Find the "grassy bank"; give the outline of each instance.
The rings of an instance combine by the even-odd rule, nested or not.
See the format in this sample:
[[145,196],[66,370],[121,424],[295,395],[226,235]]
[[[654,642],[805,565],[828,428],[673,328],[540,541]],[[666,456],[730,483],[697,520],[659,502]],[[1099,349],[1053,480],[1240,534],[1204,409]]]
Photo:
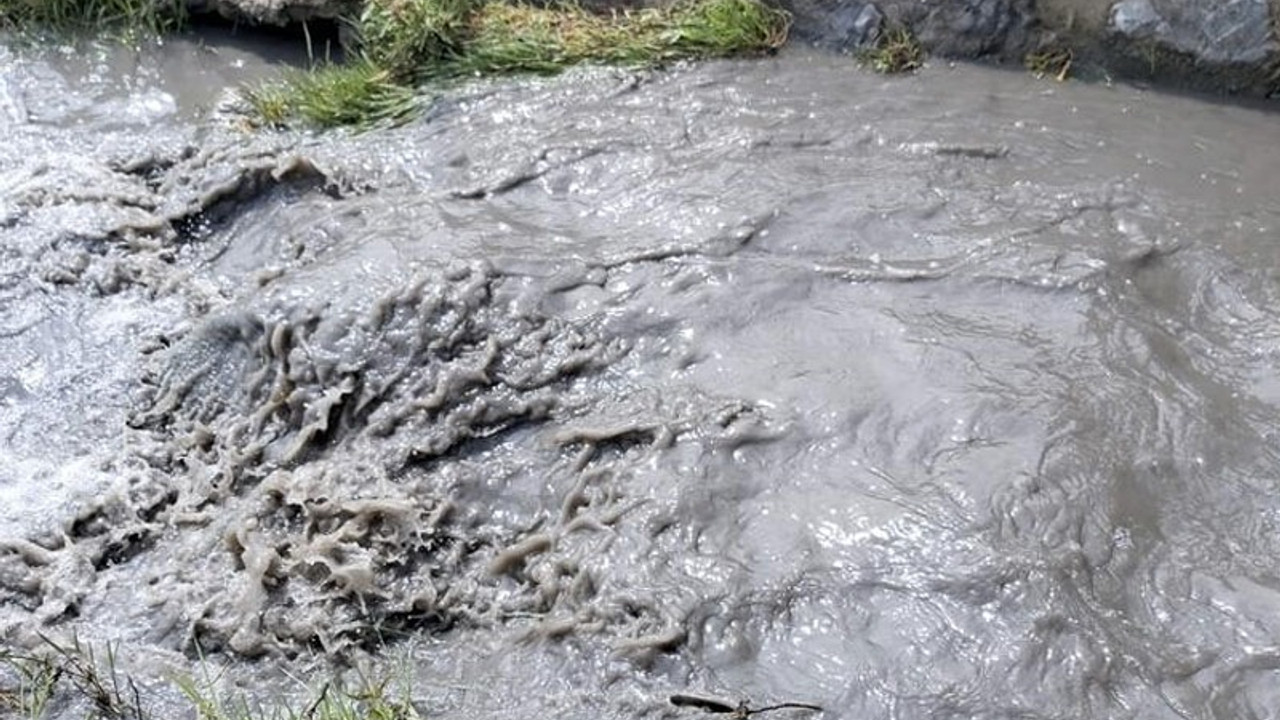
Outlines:
[[[534,4],[518,0],[366,0],[358,16],[348,20],[356,41],[342,64],[323,62],[306,71],[292,71],[275,82],[248,89],[244,94],[259,122],[270,126],[300,122],[320,127],[359,126],[396,122],[411,116],[419,106],[418,88],[470,76],[524,73],[551,74],[582,62],[647,67],[684,59],[700,59],[767,52],[781,46],[786,40],[790,16],[760,0],[674,0],[665,6],[600,13],[588,11],[571,0]],[[0,28],[68,33],[93,32],[160,35],[183,23],[185,0],[0,0]]]
[[258,117],[268,125],[300,121],[322,127],[396,122],[412,115],[417,106],[415,87],[469,76],[524,73],[551,74],[580,63],[618,64],[634,67],[652,66],[683,59],[699,59],[767,52],[785,43],[789,17],[759,0],[680,0],[669,6],[599,14],[569,2],[538,6],[491,0],[370,0],[355,24],[358,41],[351,63],[322,65],[308,72],[293,72],[277,82],[248,90],[246,96]]

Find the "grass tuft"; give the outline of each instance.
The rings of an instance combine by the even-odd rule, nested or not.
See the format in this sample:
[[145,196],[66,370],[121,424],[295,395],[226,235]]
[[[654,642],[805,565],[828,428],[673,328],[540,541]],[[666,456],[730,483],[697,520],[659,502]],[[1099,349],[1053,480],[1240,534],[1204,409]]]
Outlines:
[[407,683],[400,683],[394,688],[389,678],[373,681],[362,675],[353,688],[346,688],[335,682],[326,683],[304,707],[277,704],[272,706],[252,706],[242,698],[229,702],[218,694],[216,679],[206,679],[200,682],[187,677],[176,682],[195,710],[197,720],[421,720],[421,715],[412,703]]
[[349,125],[363,130],[375,126],[400,124],[412,116],[418,110],[419,98],[413,88],[399,81],[393,72],[382,68],[368,61],[358,61],[348,65],[324,64],[310,71],[294,71],[278,81],[245,89],[242,94],[262,124],[280,127],[295,118],[320,129]]
[[0,649],[0,677],[9,676],[9,684],[0,683],[0,707],[5,707],[30,720],[40,720],[47,717],[50,704],[60,688],[69,687],[70,691],[90,704],[96,717],[114,720],[147,720],[136,683],[118,671],[116,664],[116,648],[108,643],[100,652],[80,641],[74,634],[69,642],[60,643],[41,635],[47,646],[43,653],[22,653],[7,649]]
[[245,95],[263,123],[276,126],[296,119],[322,128],[343,125],[365,126],[404,120],[418,107],[413,87],[422,82],[443,81],[467,76],[521,73],[552,74],[581,63],[617,64],[635,67],[653,66],[680,59],[710,58],[771,51],[786,42],[790,16],[757,0],[680,0],[669,6],[599,14],[571,2],[542,5],[486,0],[370,0],[356,25],[359,60],[348,66],[321,65],[310,73],[290,75],[277,84],[249,89]]
[[0,649],[0,691],[0,710],[6,710],[16,716],[32,720],[44,717],[48,706],[53,697],[54,690],[63,675],[61,671],[49,657],[20,653],[5,649]]
[[916,37],[907,28],[897,27],[881,33],[874,46],[861,52],[859,56],[862,62],[876,72],[884,74],[895,74],[915,71],[923,66],[925,55],[924,49]]
[[438,70],[443,73],[470,74],[548,73],[586,62],[636,66],[652,66],[680,59],[700,59],[766,52],[777,49],[786,41],[790,16],[757,0],[680,0],[672,5],[606,14],[593,13],[570,1],[547,6],[488,2],[472,14],[462,55]]
[[49,638],[41,636],[53,651],[52,659],[61,676],[70,682],[78,694],[91,701],[98,716],[118,720],[146,720],[146,715],[142,706],[139,690],[133,680],[119,673],[116,663],[116,647],[107,643],[101,652],[96,652],[92,646],[81,642],[77,635],[72,635],[70,643],[60,644]]
[[575,5],[564,5],[553,8],[491,3],[482,7],[471,19],[466,53],[453,62],[433,69],[437,75],[458,75],[527,73],[554,74],[573,64],[590,61],[629,65],[638,65],[662,61],[664,52],[657,36],[662,26],[657,17],[660,11],[654,10],[608,15],[593,14]]
[[[48,720],[54,712],[53,699],[77,698],[91,707],[90,716],[99,720],[150,720],[137,684],[116,667],[116,648],[109,644],[98,650],[75,637],[63,644],[44,637],[47,647],[40,652],[23,652],[0,647],[0,717],[28,720]],[[202,678],[183,677],[173,680],[178,690],[186,697],[197,720],[421,720],[422,715],[412,701],[408,664],[400,664],[395,671],[377,679],[360,672],[352,683],[331,681],[295,704],[277,700],[269,705],[253,704],[243,697],[227,698],[219,690],[221,675],[207,672],[209,667],[202,658]]]
[[0,28],[68,33],[122,33],[127,36],[147,35],[156,36],[177,29],[185,21],[185,4],[179,0],[0,0]]
[[1027,54],[1024,59],[1024,67],[1038,78],[1052,77],[1059,82],[1063,82],[1068,79],[1074,57],[1073,52],[1067,48],[1053,47]]
[[776,50],[785,43],[790,23],[790,17],[785,13],[755,0],[706,0],[702,2],[688,2],[675,6],[671,19],[675,28],[671,37],[673,47],[698,53],[704,57],[719,57],[742,53]]
[[419,67],[447,61],[461,52],[468,18],[476,5],[475,0],[369,0],[360,17],[357,27],[364,58],[372,64],[390,71],[398,77],[411,78]]

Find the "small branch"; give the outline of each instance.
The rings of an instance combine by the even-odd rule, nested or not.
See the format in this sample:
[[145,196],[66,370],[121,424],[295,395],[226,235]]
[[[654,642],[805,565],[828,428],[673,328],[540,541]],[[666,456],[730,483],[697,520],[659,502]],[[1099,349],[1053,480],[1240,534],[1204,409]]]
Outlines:
[[753,715],[783,709],[799,709],[820,712],[824,709],[820,706],[808,703],[790,702],[783,703],[757,708],[750,708],[745,700],[734,706],[724,701],[696,696],[680,694],[674,694],[669,697],[670,704],[679,707],[694,707],[710,713],[731,715],[734,720],[741,720]]

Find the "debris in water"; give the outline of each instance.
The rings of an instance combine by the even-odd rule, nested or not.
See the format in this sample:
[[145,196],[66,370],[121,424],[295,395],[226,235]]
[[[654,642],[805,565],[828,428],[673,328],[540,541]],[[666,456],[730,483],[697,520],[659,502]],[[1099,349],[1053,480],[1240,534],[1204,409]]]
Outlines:
[[709,713],[722,714],[729,714],[736,719],[780,709],[800,709],[821,712],[822,708],[817,705],[805,703],[789,702],[751,709],[745,699],[735,705],[719,700],[690,695],[678,694],[672,694],[669,699],[671,704],[678,707],[696,707]]

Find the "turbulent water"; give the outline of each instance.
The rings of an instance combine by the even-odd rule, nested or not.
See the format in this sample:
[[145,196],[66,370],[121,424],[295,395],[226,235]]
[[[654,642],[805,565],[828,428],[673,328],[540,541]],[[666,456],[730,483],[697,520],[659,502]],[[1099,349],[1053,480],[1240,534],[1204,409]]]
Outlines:
[[181,706],[167,678],[214,666],[227,690],[267,699],[340,666],[398,657],[424,717],[697,717],[667,702],[671,694],[821,705],[823,718],[1265,718],[1280,712],[1280,376],[1280,115],[1124,87],[1038,81],[1021,73],[936,63],[915,77],[885,79],[857,70],[848,59],[793,49],[776,58],[640,72],[592,69],[556,79],[483,83],[450,91],[410,126],[358,135],[299,136],[248,130],[219,98],[223,87],[265,71],[253,56],[180,44],[121,68],[117,55],[0,53],[0,638],[13,647],[39,646],[41,634],[108,644],[164,713]]

